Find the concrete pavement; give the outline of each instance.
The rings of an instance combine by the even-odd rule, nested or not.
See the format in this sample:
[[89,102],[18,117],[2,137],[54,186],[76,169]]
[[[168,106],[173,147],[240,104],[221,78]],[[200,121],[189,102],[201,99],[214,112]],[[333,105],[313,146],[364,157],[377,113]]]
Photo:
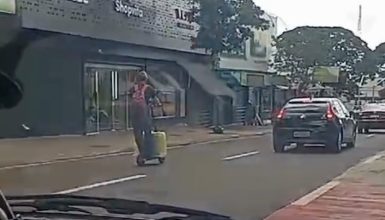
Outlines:
[[[123,155],[60,163],[20,169],[0,170],[0,186],[6,194],[24,194],[51,193],[65,191],[76,194],[144,200],[154,203],[168,204],[209,211],[229,215],[235,219],[248,220],[262,219],[278,209],[283,207],[326,183],[363,159],[385,149],[383,144],[385,136],[379,135],[372,136],[360,135],[357,141],[357,147],[353,149],[347,149],[338,155],[325,153],[323,149],[292,150],[285,154],[274,154],[271,145],[271,134],[247,139],[235,139],[230,142],[205,144],[188,146],[170,151],[165,164],[161,166],[135,167],[133,156]],[[229,161],[225,158],[234,158]]]
[[[133,151],[133,135],[129,132],[118,132],[116,133],[107,133],[94,136],[78,136],[56,137],[37,138],[15,139],[6,139],[0,140],[0,169],[6,167],[22,166],[35,163],[43,163],[60,160],[66,160],[74,158],[92,157],[100,155],[105,155],[123,152],[128,152]],[[224,135],[212,134],[210,129],[202,128],[197,128],[182,126],[176,126],[167,129],[168,139],[168,146],[176,146],[234,138],[255,136],[263,134],[271,130],[269,126],[263,127],[254,127],[234,126],[226,128]]]

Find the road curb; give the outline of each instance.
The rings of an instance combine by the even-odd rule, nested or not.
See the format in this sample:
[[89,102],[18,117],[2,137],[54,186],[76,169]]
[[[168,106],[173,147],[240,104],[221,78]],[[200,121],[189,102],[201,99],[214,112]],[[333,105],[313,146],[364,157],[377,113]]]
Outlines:
[[[130,154],[134,153],[135,151],[132,147],[127,149],[123,149],[100,153],[93,153],[85,155],[59,158],[51,160],[39,161],[30,163],[20,164],[16,164],[4,166],[0,166],[0,171],[9,170],[18,168],[22,168],[41,165],[50,164],[75,160],[90,159],[100,157],[105,157],[117,155]],[[266,131],[262,131],[251,134],[246,134],[227,137],[222,139],[209,140],[195,141],[191,141],[183,143],[179,143],[169,144],[167,148],[173,149],[177,149],[177,147],[184,147],[192,145],[203,144],[211,144],[227,142],[233,141],[239,139],[251,138],[265,135],[271,133],[271,131],[267,130]]]
[[360,168],[360,167],[368,165],[375,162],[376,161],[384,157],[385,157],[385,151],[382,151],[378,152],[374,155],[360,160],[360,162],[346,170],[346,171],[337,177],[333,179],[337,181],[343,182],[343,179],[348,176],[348,175],[352,170]]
[[374,155],[360,160],[357,164],[349,168],[341,174],[338,176],[329,181],[325,184],[308,193],[285,206],[275,211],[264,219],[264,220],[268,220],[277,213],[282,211],[286,209],[290,209],[290,207],[301,206],[305,206],[323,195],[333,189],[337,186],[342,183],[344,183],[344,178],[353,170],[372,163],[384,157],[385,157],[385,151],[382,151],[378,152]]

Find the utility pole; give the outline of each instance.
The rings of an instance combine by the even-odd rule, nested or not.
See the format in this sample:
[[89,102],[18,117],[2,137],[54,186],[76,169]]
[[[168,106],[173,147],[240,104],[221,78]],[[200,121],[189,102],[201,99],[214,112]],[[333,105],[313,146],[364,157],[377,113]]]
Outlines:
[[359,7],[359,11],[358,18],[357,28],[358,36],[361,37],[362,33],[362,6],[360,3]]

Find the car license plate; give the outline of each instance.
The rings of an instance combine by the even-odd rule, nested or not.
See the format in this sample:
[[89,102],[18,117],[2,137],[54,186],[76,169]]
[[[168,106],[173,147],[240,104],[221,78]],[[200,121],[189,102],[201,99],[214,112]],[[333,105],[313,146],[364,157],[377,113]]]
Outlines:
[[310,132],[308,131],[297,131],[293,133],[293,136],[297,138],[309,137],[310,136]]
[[370,118],[379,118],[379,115],[371,115]]

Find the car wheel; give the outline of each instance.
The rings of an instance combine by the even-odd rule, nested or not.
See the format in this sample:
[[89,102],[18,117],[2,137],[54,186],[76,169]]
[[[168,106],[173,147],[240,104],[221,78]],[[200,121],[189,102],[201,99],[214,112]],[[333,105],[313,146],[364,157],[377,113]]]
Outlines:
[[340,153],[342,149],[342,132],[339,132],[336,138],[330,142],[327,146],[327,148],[330,152],[335,153]]
[[363,134],[363,129],[362,128],[358,128],[358,132],[359,134]]
[[285,148],[285,144],[278,140],[274,138],[273,143],[274,152],[276,153],[280,153],[284,152]]
[[364,131],[365,134],[369,134],[370,132],[368,128],[365,128]]

